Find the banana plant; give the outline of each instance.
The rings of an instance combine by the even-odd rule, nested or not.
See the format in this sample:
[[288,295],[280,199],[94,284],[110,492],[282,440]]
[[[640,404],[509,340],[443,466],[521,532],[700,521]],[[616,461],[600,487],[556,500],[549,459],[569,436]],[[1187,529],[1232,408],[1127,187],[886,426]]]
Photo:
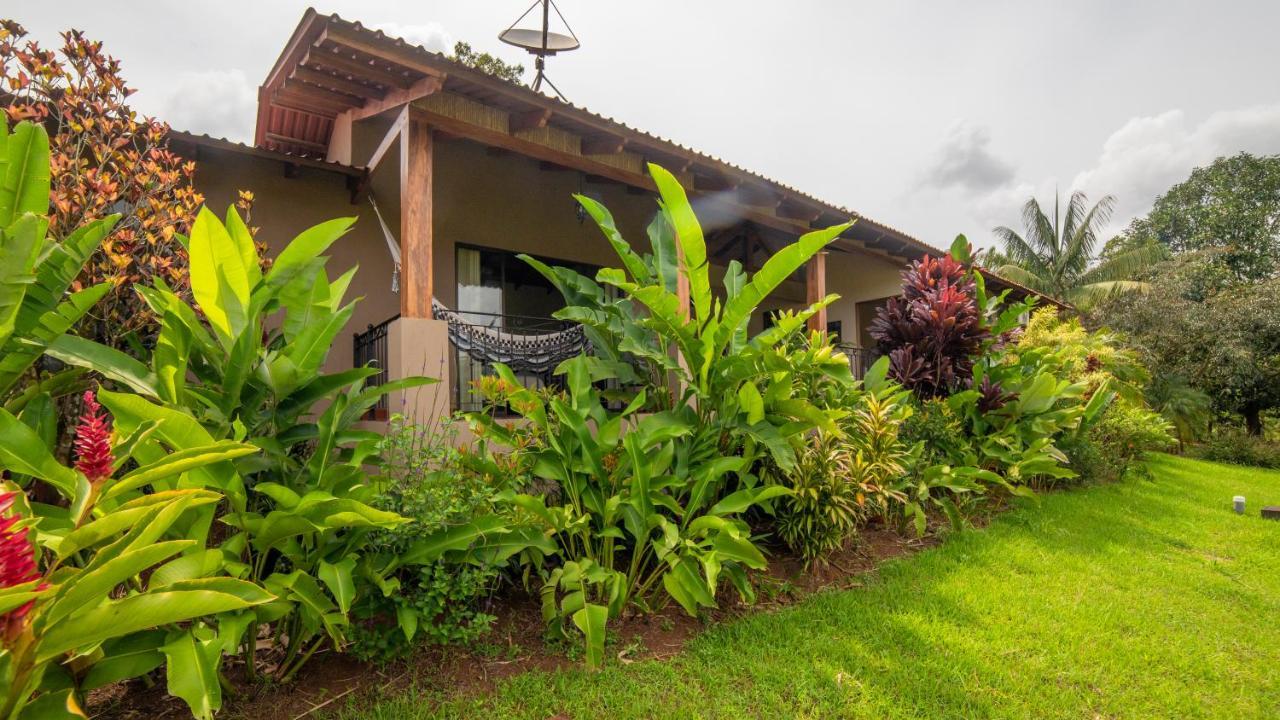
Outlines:
[[[232,576],[235,558],[187,537],[187,527],[223,499],[217,491],[185,486],[192,473],[205,472],[226,481],[229,462],[259,452],[253,445],[232,441],[166,446],[166,453],[149,460],[138,453],[145,438],[158,430],[154,423],[125,434],[113,434],[91,393],[76,438],[77,466],[65,467],[52,456],[43,437],[0,408],[0,444],[10,452],[0,460],[0,468],[49,485],[65,500],[65,506],[31,502],[14,481],[0,482],[0,542],[10,576],[0,578],[0,719],[86,717],[79,707],[86,691],[166,667],[170,691],[187,702],[195,717],[210,719],[222,700],[217,674],[223,656],[237,651],[252,611],[276,599],[259,585]],[[169,488],[145,494],[136,492],[144,484]],[[192,655],[182,650],[197,643],[205,650]]]

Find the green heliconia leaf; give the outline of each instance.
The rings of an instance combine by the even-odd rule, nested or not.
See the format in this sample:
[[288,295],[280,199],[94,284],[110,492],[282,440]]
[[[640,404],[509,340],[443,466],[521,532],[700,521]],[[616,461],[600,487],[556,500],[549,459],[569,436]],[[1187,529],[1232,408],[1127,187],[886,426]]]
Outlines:
[[313,226],[297,236],[279,253],[267,274],[265,281],[267,285],[278,288],[286,284],[316,258],[324,253],[336,240],[349,231],[356,220],[355,216],[332,220]]
[[86,569],[69,581],[64,583],[46,611],[45,618],[49,624],[54,625],[85,607],[102,601],[119,585],[139,575],[145,570],[193,545],[193,540],[175,540],[147,545],[140,548],[124,552],[117,556],[109,559],[92,569]]
[[48,482],[68,498],[73,497],[77,481],[77,472],[58,462],[39,435],[7,411],[0,409],[0,466],[14,473],[39,478]]
[[184,449],[170,454],[159,460],[142,466],[128,473],[111,485],[104,494],[104,498],[113,498],[125,493],[144,487],[157,481],[165,479],[214,463],[241,457],[259,452],[259,448],[253,445],[231,441],[219,441],[209,445]]
[[238,246],[220,220],[206,208],[201,208],[189,234],[189,271],[192,294],[210,324],[218,333],[225,347],[230,348],[247,323],[251,289],[249,272]]
[[192,631],[180,633],[172,640],[163,646],[163,653],[167,662],[166,672],[168,694],[184,699],[193,716],[199,720],[211,720],[215,711],[221,707],[221,687],[217,676],[221,653],[221,646],[216,638],[197,639]]
[[223,569],[225,558],[223,551],[216,549],[207,549],[174,559],[156,569],[148,579],[148,588],[158,589],[178,582],[212,576]]
[[82,690],[88,691],[117,682],[141,676],[164,664],[165,657],[161,649],[165,643],[167,632],[160,630],[150,630],[103,643],[103,650],[105,657],[92,666],[80,684]]
[[47,132],[43,126],[29,121],[18,123],[10,133],[7,127],[0,131],[0,156],[4,161],[0,169],[0,227],[7,227],[21,214],[47,215],[49,210],[51,177],[50,168],[50,146]]
[[419,614],[415,607],[401,604],[396,604],[396,613],[398,626],[404,635],[407,642],[411,642],[416,634],[419,624]]
[[60,336],[44,349],[46,354],[68,364],[92,370],[137,392],[153,398],[159,398],[156,376],[142,363],[118,350],[75,335],[65,334]]
[[343,614],[348,613],[355,595],[355,587],[353,575],[357,560],[356,556],[350,555],[335,563],[330,563],[321,559],[317,573],[320,581],[324,583],[337,603],[339,608]]
[[972,257],[970,249],[970,245],[965,235],[961,234],[956,236],[950,248],[949,253],[955,260],[961,263],[967,264],[972,261]]
[[664,214],[675,233],[677,243],[683,252],[682,272],[688,276],[690,299],[693,305],[695,316],[699,323],[704,323],[710,315],[712,300],[705,241],[701,227],[684,190],[673,174],[656,164],[650,163],[648,169],[661,197]]
[[586,661],[588,668],[597,669],[603,667],[606,626],[609,615],[609,609],[605,606],[591,603],[587,603],[572,615],[573,622],[583,633],[585,637]]
[[77,648],[87,647],[105,640],[214,614],[242,609],[268,602],[274,597],[254,583],[228,578],[204,578],[175,584],[166,588],[103,603],[77,614],[73,622],[54,623],[49,626],[37,649],[37,662],[45,662]]
[[791,489],[781,485],[769,485],[752,488],[748,488],[737,491],[723,498],[709,510],[708,514],[717,516],[741,513],[752,506],[773,498],[791,494]]
[[509,532],[505,519],[497,515],[480,516],[467,523],[433,533],[413,543],[399,558],[402,565],[424,564],[434,562],[448,552],[468,549],[483,541],[488,536]]
[[737,561],[753,569],[764,569],[767,565],[765,558],[761,552],[748,539],[734,536],[728,532],[721,532],[716,534],[711,545],[718,555],[725,558]]
[[80,707],[76,699],[74,689],[65,689],[52,692],[43,693],[32,702],[24,707],[16,720],[67,720],[84,719],[88,717]]
[[700,607],[714,607],[715,599],[703,578],[696,568],[696,563],[677,558],[674,565],[663,574],[663,584],[669,595],[678,602],[689,615],[696,616]]

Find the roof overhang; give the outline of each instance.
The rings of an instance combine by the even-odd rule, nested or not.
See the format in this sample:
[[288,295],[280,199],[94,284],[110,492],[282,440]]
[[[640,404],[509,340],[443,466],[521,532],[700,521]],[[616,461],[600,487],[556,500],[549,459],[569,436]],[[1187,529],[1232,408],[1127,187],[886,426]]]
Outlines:
[[[650,190],[654,189],[643,163],[654,162],[673,172],[691,193],[729,201],[743,220],[794,235],[854,219],[858,221],[834,243],[841,250],[877,255],[898,263],[945,252],[894,228],[752,172],[580,107],[467,67],[444,56],[334,15],[322,15],[308,8],[260,89],[255,145],[263,150],[319,161],[327,160],[335,124],[356,121],[411,103],[416,115],[439,131],[533,157],[551,165],[568,167],[602,178]],[[1028,295],[1036,293],[984,271],[1000,285]]]

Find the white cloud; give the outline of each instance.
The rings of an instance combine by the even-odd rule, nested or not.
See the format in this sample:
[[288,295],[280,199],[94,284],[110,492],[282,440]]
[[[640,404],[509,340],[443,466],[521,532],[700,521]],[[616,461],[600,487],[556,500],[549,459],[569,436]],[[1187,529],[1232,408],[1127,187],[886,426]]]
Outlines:
[[1108,194],[1116,196],[1117,204],[1110,231],[1119,232],[1133,217],[1147,213],[1156,197],[1186,178],[1195,167],[1207,165],[1218,157],[1246,151],[1257,154],[1280,154],[1280,103],[1216,112],[1197,125],[1191,126],[1182,110],[1173,110],[1153,116],[1133,118],[1108,138],[1095,165],[1077,174],[1071,185],[1072,189],[1084,190],[1093,200]]
[[454,45],[454,40],[451,34],[441,24],[433,22],[418,24],[404,24],[392,22],[369,25],[372,29],[382,31],[385,35],[395,38],[400,38],[410,43],[421,46],[433,52],[451,52]]
[[174,129],[202,133],[243,142],[251,142],[253,126],[256,116],[257,95],[254,83],[250,82],[240,69],[180,73],[158,104],[155,113],[158,119],[168,122]]
[[970,192],[990,191],[1007,185],[1014,179],[1015,169],[1011,164],[995,156],[989,148],[991,137],[989,128],[973,125],[964,121],[957,121],[948,128],[946,138],[939,148],[933,165],[927,169],[923,178],[925,183],[939,189],[957,188]]

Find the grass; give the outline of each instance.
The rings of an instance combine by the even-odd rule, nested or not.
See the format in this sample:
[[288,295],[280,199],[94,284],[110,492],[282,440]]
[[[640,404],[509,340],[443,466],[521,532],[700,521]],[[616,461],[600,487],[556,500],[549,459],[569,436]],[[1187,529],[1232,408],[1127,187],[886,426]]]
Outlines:
[[[934,549],[889,563],[862,589],[823,593],[784,611],[764,613],[711,628],[674,659],[612,666],[597,674],[581,670],[525,674],[508,680],[492,695],[468,698],[422,689],[348,708],[341,715],[348,720],[448,717],[575,718],[1280,718],[1280,523],[1259,519],[1260,504],[1280,504],[1280,473],[1160,456],[1150,464],[1155,478],[1055,493],[1004,514],[983,531],[961,534]],[[1230,511],[1231,496],[1247,495],[1251,513],[1241,518]]]

